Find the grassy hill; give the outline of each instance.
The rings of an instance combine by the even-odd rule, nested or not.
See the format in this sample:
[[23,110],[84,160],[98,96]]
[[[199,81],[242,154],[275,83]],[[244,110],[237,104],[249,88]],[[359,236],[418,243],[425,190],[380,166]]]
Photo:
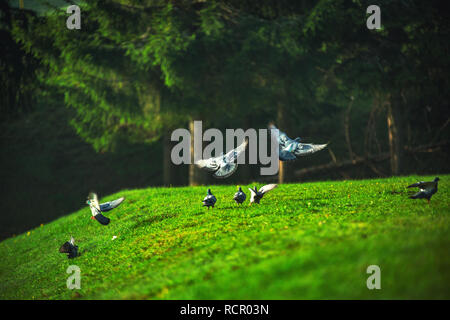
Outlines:
[[[107,215],[112,219],[110,225],[103,226],[91,219],[88,207],[0,243],[0,299],[277,299],[352,298],[361,299],[412,298],[450,298],[450,228],[449,175],[440,177],[439,191],[428,206],[425,200],[410,200],[405,185],[420,179],[431,179],[435,177],[407,177],[358,181],[327,182],[281,185],[263,198],[260,205],[249,206],[248,200],[239,208],[232,200],[236,186],[210,186],[218,200],[216,208],[209,211],[200,205],[206,193],[206,187],[176,188],[154,188],[124,191],[100,199],[106,201],[125,195],[125,202]],[[70,290],[66,288],[67,267],[74,264],[81,268],[81,290]],[[381,290],[368,290],[366,285],[368,265],[379,265],[381,269]],[[58,251],[61,244],[69,239],[71,235],[75,237],[81,256],[70,260]]]

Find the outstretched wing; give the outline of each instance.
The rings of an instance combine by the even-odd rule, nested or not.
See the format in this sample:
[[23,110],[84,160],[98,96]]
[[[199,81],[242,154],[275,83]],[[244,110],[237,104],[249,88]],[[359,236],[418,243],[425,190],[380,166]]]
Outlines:
[[216,158],[202,159],[201,159],[195,162],[195,166],[196,164],[199,168],[204,169],[208,171],[215,171],[219,169],[220,167],[219,161],[219,157],[214,157]]
[[225,162],[227,163],[231,163],[235,162],[242,153],[246,151],[245,150],[248,144],[248,139],[246,138],[239,146],[234,149],[230,150],[225,156]]
[[94,217],[100,224],[104,225],[108,225],[110,223],[110,219],[107,217],[106,217],[100,213],[99,213]]
[[279,185],[275,184],[269,184],[264,186],[259,189],[259,192],[265,194],[270,191],[277,187]]
[[124,198],[125,197],[121,197],[121,198],[111,201],[104,203],[99,205],[101,211],[104,212],[111,210],[117,207],[123,202]]
[[424,189],[429,188],[434,186],[434,183],[432,182],[428,182],[420,181],[418,182],[408,186],[407,188],[417,187],[421,189]]
[[255,190],[254,190],[250,188],[248,188],[251,194],[250,202],[252,202],[250,203],[254,202],[254,197],[255,199],[256,194]]
[[314,153],[323,149],[328,145],[326,144],[312,144],[298,143],[297,147],[293,150],[294,154],[297,156],[305,156]]
[[248,139],[245,139],[241,145],[236,148],[231,150],[223,157],[221,161],[217,161],[220,167],[213,175],[214,177],[219,178],[226,178],[230,176],[237,170],[238,164],[234,162],[238,159],[238,158],[245,150],[248,144]]

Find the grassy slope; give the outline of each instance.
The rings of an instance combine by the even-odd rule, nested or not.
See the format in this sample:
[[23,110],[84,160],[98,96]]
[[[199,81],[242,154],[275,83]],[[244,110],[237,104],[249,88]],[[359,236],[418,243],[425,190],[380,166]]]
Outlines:
[[[213,186],[212,190],[218,199],[217,208],[209,211],[201,207],[201,201],[206,192],[206,187],[178,188],[153,188],[142,190],[127,190],[101,199],[109,200],[122,195],[127,198],[123,205],[110,213],[112,223],[105,227],[90,219],[88,207],[33,230],[0,243],[0,298],[42,299],[99,298],[235,299],[362,298],[450,298],[450,210],[448,194],[450,185],[448,176],[441,176],[440,188],[429,206],[424,200],[409,200],[406,185],[418,177],[282,185],[267,195],[259,206],[248,207],[248,203],[238,208],[231,200],[235,186]],[[69,260],[58,252],[58,247],[72,235],[76,237],[82,256]],[[367,290],[366,285],[366,267],[374,263],[381,267],[381,290]],[[76,263],[81,269],[81,290],[67,290],[66,285],[66,267]]]

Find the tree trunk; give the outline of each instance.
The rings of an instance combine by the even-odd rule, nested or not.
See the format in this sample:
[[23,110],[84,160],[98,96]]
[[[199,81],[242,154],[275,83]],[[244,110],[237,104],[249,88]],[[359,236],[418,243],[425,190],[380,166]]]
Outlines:
[[[284,162],[279,160],[279,166],[278,183],[280,184],[288,182],[292,182],[295,179],[293,163]],[[290,123],[289,118],[287,114],[286,108],[282,100],[278,102],[277,123],[277,127],[288,134],[290,127]]]
[[174,171],[175,169],[173,164],[171,160],[171,145],[170,134],[168,131],[163,137],[163,183],[165,186],[169,186],[175,184],[173,180],[175,176]]
[[343,123],[345,138],[349,154],[349,157],[352,162],[354,159],[354,154],[352,148],[350,134],[350,115],[353,103],[353,97],[351,97],[351,100],[345,112],[344,117],[344,125]]
[[189,166],[189,184],[190,186],[194,186],[201,185],[207,183],[208,180],[207,173],[201,169],[194,165],[194,120],[189,121],[189,127],[191,138],[191,144],[190,148],[191,152],[191,163]]
[[401,168],[403,155],[403,145],[401,121],[402,116],[401,111],[402,106],[400,97],[396,95],[392,95],[388,97],[387,106],[387,118],[388,136],[390,156],[391,175],[397,175],[402,172]]

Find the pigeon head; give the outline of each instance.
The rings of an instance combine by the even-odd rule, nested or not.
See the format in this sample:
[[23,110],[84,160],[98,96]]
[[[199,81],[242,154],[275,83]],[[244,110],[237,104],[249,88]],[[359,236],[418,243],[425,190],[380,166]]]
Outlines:
[[434,182],[438,182],[440,180],[439,177],[436,177],[434,180]]
[[240,186],[238,190],[240,192],[242,192],[242,188]]
[[212,195],[211,190],[212,189],[208,189],[207,192],[208,195]]

